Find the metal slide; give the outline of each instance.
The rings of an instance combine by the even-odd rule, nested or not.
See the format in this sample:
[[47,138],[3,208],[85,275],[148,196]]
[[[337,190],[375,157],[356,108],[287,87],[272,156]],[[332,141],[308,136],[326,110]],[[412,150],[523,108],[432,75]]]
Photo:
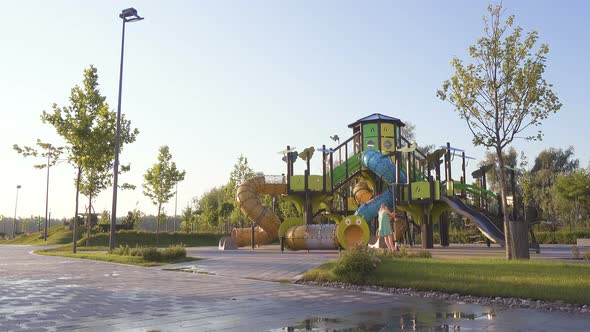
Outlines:
[[498,228],[486,215],[470,207],[458,197],[450,196],[442,196],[441,200],[445,202],[459,214],[472,220],[480,231],[489,239],[499,245],[504,246],[505,244],[505,237],[503,231]]

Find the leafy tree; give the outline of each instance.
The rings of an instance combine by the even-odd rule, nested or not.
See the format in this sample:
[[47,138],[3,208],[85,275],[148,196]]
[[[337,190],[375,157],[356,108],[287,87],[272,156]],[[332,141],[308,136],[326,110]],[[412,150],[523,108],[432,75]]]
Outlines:
[[182,210],[181,215],[181,221],[182,221],[180,225],[181,230],[187,233],[193,232],[195,219],[195,214],[193,209],[191,206],[187,206],[186,208]]
[[110,215],[109,211],[105,210],[104,209],[100,216],[98,222],[100,224],[110,224]]
[[16,144],[13,145],[13,149],[24,157],[41,157],[48,160],[47,162],[36,164],[33,166],[38,169],[43,169],[47,167],[51,167],[56,165],[59,160],[60,156],[64,153],[64,147],[57,147],[49,143],[43,142],[38,138],[36,144],[38,148],[27,146],[20,147]]
[[47,227],[48,219],[47,212],[49,192],[49,182],[50,168],[58,163],[60,157],[64,152],[65,147],[57,147],[49,143],[42,142],[40,139],[37,139],[36,145],[37,143],[38,148],[26,146],[21,147],[16,144],[13,145],[13,149],[18,153],[26,157],[42,157],[43,159],[47,159],[47,163],[41,163],[33,165],[35,168],[40,169],[47,168],[47,189],[46,214],[46,222],[44,236],[45,240],[47,237]]
[[[494,192],[500,192],[501,190],[500,179],[499,175],[498,160],[496,153],[490,151],[486,151],[483,158],[478,164],[480,167],[492,164],[496,166],[490,169],[486,174],[486,180],[488,189]],[[521,162],[519,165],[518,155],[517,151],[512,147],[510,147],[507,152],[503,151],[504,166],[507,166],[511,168],[517,168],[522,167]],[[509,174],[510,170],[504,168],[505,177],[508,179]],[[510,192],[511,190],[509,187],[508,189]]]
[[229,215],[225,216],[230,220],[237,221],[241,227],[244,222],[244,218],[241,213],[236,197],[237,188],[243,181],[255,175],[253,169],[248,165],[248,160],[244,155],[240,155],[237,161],[234,165],[228,182],[226,186],[224,186],[224,192],[225,196],[224,201],[232,204],[233,206]]
[[159,150],[158,162],[148,169],[144,175],[144,181],[143,186],[145,195],[150,198],[153,204],[158,206],[156,236],[157,242],[158,240],[159,229],[161,218],[162,204],[166,203],[174,196],[176,184],[184,180],[186,172],[177,169],[175,162],[173,162],[168,146],[161,146]]
[[216,227],[219,226],[219,220],[220,222],[219,213],[221,204],[223,204],[225,197],[223,188],[213,188],[208,192],[204,193],[199,200],[202,213],[201,214],[201,219],[210,226]]
[[[69,106],[60,107],[53,103],[51,112],[43,111],[41,118],[43,122],[51,124],[59,135],[63,137],[66,142],[70,161],[77,169],[76,188],[76,207],[75,215],[78,216],[78,193],[81,191],[89,197],[89,216],[92,209],[92,198],[107,186],[111,184],[111,178],[108,171],[113,163],[115,149],[116,113],[110,111],[105,97],[100,94],[97,71],[96,67],[90,66],[84,73],[83,83],[81,87],[77,86],[71,89]],[[129,121],[122,114],[121,121],[121,132],[120,149],[126,144],[134,142],[138,133],[138,129],[132,129]],[[73,251],[76,252],[77,232],[73,231]]]
[[537,218],[551,219],[556,220],[559,215],[558,203],[554,188],[558,176],[570,174],[579,168],[579,160],[574,158],[574,148],[570,147],[566,149],[561,149],[551,148],[541,151],[535,159],[534,164],[531,170],[525,174],[522,180],[523,193],[525,204],[533,209]]
[[[409,121],[404,122],[405,126],[401,128],[401,134],[404,138],[410,142],[412,142],[416,141],[416,125]],[[428,154],[436,150],[436,146],[432,144],[428,144],[426,145],[418,145],[417,150],[418,150],[424,154]]]
[[135,210],[129,211],[128,211],[127,215],[123,221],[122,223],[126,229],[134,229],[135,226],[140,224],[142,219],[142,218],[146,215],[137,208],[133,209]]
[[[475,45],[469,47],[469,53],[474,62],[465,65],[462,60],[455,58],[450,62],[456,73],[442,85],[442,89],[437,92],[439,98],[450,102],[455,108],[461,118],[465,120],[473,136],[473,143],[494,149],[498,158],[498,167],[503,170],[505,164],[503,151],[518,135],[531,126],[539,126],[544,119],[561,108],[561,104],[551,85],[543,77],[546,66],[546,56],[550,50],[547,44],[542,44],[535,49],[539,36],[537,31],[532,31],[523,36],[522,28],[513,26],[515,16],[508,16],[504,22],[502,5],[488,6],[489,18],[484,18],[484,34]],[[528,258],[528,248],[522,244],[513,247],[513,236],[510,232],[508,214],[504,214],[504,226],[506,237],[506,258]],[[507,181],[504,173],[500,171],[500,180],[503,208],[507,211]],[[528,140],[543,139],[540,131],[535,135],[523,137]],[[515,235],[521,238],[523,234]],[[519,252],[514,252],[517,247]]]
[[583,210],[590,208],[590,170],[580,170],[569,174],[564,174],[558,175],[555,185],[557,196],[565,201],[567,210],[563,212],[570,215],[573,214],[573,219],[576,224],[578,224],[582,216]]

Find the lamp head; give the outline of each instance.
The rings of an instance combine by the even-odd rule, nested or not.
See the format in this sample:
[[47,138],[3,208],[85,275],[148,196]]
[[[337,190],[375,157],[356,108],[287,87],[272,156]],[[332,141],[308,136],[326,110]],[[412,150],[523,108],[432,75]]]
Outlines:
[[21,187],[21,185],[17,185],[17,187],[15,188],[20,189]]
[[131,7],[130,8],[124,9],[119,16],[122,19],[126,22],[132,22],[141,20],[145,19],[137,14],[137,10]]

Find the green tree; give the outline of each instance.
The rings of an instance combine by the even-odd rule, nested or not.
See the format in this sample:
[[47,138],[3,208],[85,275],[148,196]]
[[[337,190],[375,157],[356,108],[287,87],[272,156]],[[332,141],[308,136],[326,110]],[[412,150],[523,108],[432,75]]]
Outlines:
[[191,206],[187,206],[186,208],[182,210],[181,215],[181,222],[180,226],[181,230],[187,233],[188,233],[192,232],[194,228],[195,216],[195,211]]
[[[498,159],[496,153],[490,151],[486,151],[483,158],[478,164],[480,167],[492,164],[496,166],[492,168],[486,173],[486,180],[488,189],[494,192],[501,192],[500,178],[498,172],[499,171],[498,164]],[[508,151],[503,151],[504,166],[507,166],[511,168],[518,168],[523,166],[519,163],[519,159],[517,151],[513,147],[509,147]],[[504,168],[505,175],[504,176],[508,178],[510,170]],[[508,188],[509,192],[512,189]]]
[[[225,196],[224,201],[230,203],[233,207],[228,215],[223,216],[230,220],[235,221],[241,226],[244,224],[244,218],[241,213],[236,197],[237,188],[243,181],[255,175],[253,169],[248,165],[248,160],[244,155],[240,155],[237,161],[234,165],[228,182],[226,186],[224,186],[224,192]],[[226,207],[225,211],[228,211],[229,207]]]
[[184,180],[186,172],[177,169],[176,163],[172,161],[172,156],[169,150],[168,146],[161,146],[159,150],[158,160],[144,175],[143,192],[158,208],[157,219],[156,238],[158,243],[159,229],[161,218],[162,204],[166,203],[174,196],[176,184]]
[[201,214],[201,219],[210,226],[217,228],[220,220],[219,216],[220,206],[224,203],[225,196],[223,187],[216,187],[203,194],[199,200],[200,204]]
[[[66,142],[69,153],[69,161],[77,168],[76,187],[76,201],[75,216],[78,216],[78,193],[82,191],[89,197],[89,216],[92,209],[92,198],[111,183],[111,178],[107,171],[114,161],[116,124],[116,113],[109,110],[108,105],[105,101],[106,97],[102,96],[98,88],[98,80],[97,69],[91,65],[84,73],[82,86],[77,85],[71,89],[69,105],[61,107],[54,103],[51,112],[43,111],[41,118],[44,123],[48,123],[54,127],[58,135],[62,136]],[[134,142],[139,130],[131,128],[131,124],[122,114],[121,121],[121,132],[120,149],[126,144]],[[73,252],[76,252],[77,232],[76,229],[73,233]],[[78,225],[74,222],[74,228]]]
[[127,215],[123,221],[122,224],[123,225],[125,229],[133,229],[142,222],[142,218],[146,215],[136,207],[133,211],[128,211]]
[[98,222],[98,224],[110,224],[110,215],[109,211],[105,210],[104,209],[100,216]]
[[[401,136],[404,137],[407,141],[411,142],[415,142],[416,140],[416,125],[409,121],[404,121],[405,126],[401,128]],[[425,145],[418,145],[417,150],[426,155],[433,152],[436,148],[437,147],[433,144],[429,144]]]
[[36,144],[38,148],[27,146],[20,147],[16,144],[13,145],[13,149],[24,157],[40,157],[47,160],[46,163],[35,164],[34,167],[38,169],[47,168],[46,209],[46,227],[44,233],[44,239],[47,238],[48,208],[49,200],[49,184],[50,168],[54,166],[58,163],[60,157],[64,152],[65,147],[57,147],[49,143],[43,142],[38,138]]
[[573,214],[573,220],[578,227],[582,215],[583,209],[588,209],[590,206],[590,171],[584,169],[568,174],[563,174],[558,176],[555,186],[557,196],[565,200],[574,209],[568,209],[569,213],[567,214]]
[[[521,182],[525,204],[533,210],[535,219],[548,219],[557,220],[560,214],[558,206],[565,201],[558,201],[555,195],[554,187],[558,176],[571,174],[579,168],[579,160],[574,158],[574,148],[570,146],[566,149],[549,148],[541,151],[535,159],[534,164],[531,170],[525,174]],[[561,210],[565,209],[562,206]]]
[[[473,136],[473,145],[482,145],[495,151],[498,158],[498,165],[500,169],[504,168],[503,150],[521,133],[531,126],[539,126],[544,119],[561,108],[561,104],[551,85],[543,77],[546,66],[546,56],[550,50],[546,43],[535,48],[539,37],[537,31],[532,31],[523,36],[522,28],[513,26],[515,16],[508,16],[504,22],[502,5],[488,6],[489,18],[484,18],[484,34],[475,45],[469,47],[469,53],[474,62],[465,65],[462,60],[455,58],[450,62],[456,73],[442,85],[442,89],[437,92],[439,98],[450,102],[455,108],[461,118],[465,120]],[[504,226],[506,237],[506,255],[507,259],[518,258],[528,258],[528,249],[521,239],[513,247],[514,235],[520,239],[526,238],[526,234],[512,234],[509,227],[508,214],[504,214]],[[500,180],[503,209],[507,211],[507,181],[504,173],[500,171]],[[539,130],[536,135],[523,137],[528,140],[542,139],[542,134]]]
[[16,144],[13,145],[13,149],[24,157],[42,157],[43,159],[47,159],[47,162],[39,163],[34,165],[34,168],[41,169],[54,166],[58,163],[60,156],[65,152],[63,147],[57,147],[49,143],[43,142],[38,138],[36,144],[38,148],[27,146],[20,147]]

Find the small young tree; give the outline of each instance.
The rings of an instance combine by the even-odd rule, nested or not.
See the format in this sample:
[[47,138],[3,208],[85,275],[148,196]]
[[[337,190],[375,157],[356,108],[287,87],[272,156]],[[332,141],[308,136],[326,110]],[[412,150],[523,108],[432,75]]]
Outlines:
[[224,202],[230,203],[234,207],[231,209],[226,206],[223,212],[230,212],[226,215],[223,215],[223,217],[232,221],[237,222],[242,226],[243,222],[243,217],[236,198],[237,187],[245,180],[251,177],[255,174],[252,168],[249,166],[247,157],[240,155],[237,161],[234,165],[227,185],[223,187],[225,195]]
[[[111,166],[114,162],[116,123],[116,112],[110,111],[105,97],[101,95],[99,88],[97,69],[91,65],[84,73],[82,86],[75,86],[71,91],[69,100],[71,104],[61,107],[53,103],[51,112],[43,111],[41,118],[43,122],[51,124],[59,135],[65,140],[69,154],[69,161],[77,168],[76,187],[76,198],[75,219],[78,214],[78,193],[82,192],[89,197],[89,216],[92,209],[92,199],[112,182]],[[120,148],[126,144],[134,142],[138,133],[138,129],[132,129],[130,121],[122,115]],[[77,233],[75,222],[73,236],[73,252],[76,253]]]
[[142,212],[136,207],[133,211],[129,211],[127,215],[123,221],[124,228],[129,230],[133,229],[140,224],[143,217],[145,216],[143,212]]
[[[552,85],[546,82],[543,77],[546,59],[549,48],[545,43],[534,49],[539,37],[537,31],[532,31],[523,36],[522,28],[518,27],[513,28],[514,16],[510,16],[502,22],[503,11],[502,5],[488,6],[489,18],[484,17],[484,36],[474,45],[469,47],[469,53],[474,62],[465,65],[458,57],[450,61],[456,73],[450,79],[444,82],[442,89],[437,92],[438,97],[451,103],[455,108],[461,118],[465,120],[473,136],[473,145],[481,145],[495,150],[498,158],[498,168],[503,169],[505,164],[503,150],[522,132],[530,126],[539,126],[544,119],[561,108],[562,104],[552,89]],[[513,248],[513,235],[510,229],[508,214],[504,213],[504,226],[506,238],[506,258],[528,258],[528,244],[520,243],[526,240],[526,229],[520,231],[519,242]],[[507,211],[507,184],[505,172],[499,171],[503,211]],[[543,139],[540,130],[536,135],[523,137],[527,140]]]
[[186,172],[178,170],[175,163],[172,160],[172,155],[170,154],[168,146],[163,146],[159,148],[158,162],[148,169],[144,175],[143,192],[158,208],[157,219],[156,238],[157,244],[159,240],[158,236],[160,227],[160,216],[162,209],[162,205],[168,202],[174,195],[174,189],[177,183],[181,182],[184,179]]
[[49,192],[49,184],[50,168],[58,163],[60,157],[64,151],[65,147],[56,147],[49,143],[42,142],[39,138],[35,144],[37,144],[38,148],[26,146],[21,147],[16,144],[12,145],[14,150],[25,157],[39,157],[46,158],[46,163],[35,164],[34,167],[38,169],[47,168],[47,174],[46,203],[45,226],[43,236],[45,240],[47,240],[48,214]]

